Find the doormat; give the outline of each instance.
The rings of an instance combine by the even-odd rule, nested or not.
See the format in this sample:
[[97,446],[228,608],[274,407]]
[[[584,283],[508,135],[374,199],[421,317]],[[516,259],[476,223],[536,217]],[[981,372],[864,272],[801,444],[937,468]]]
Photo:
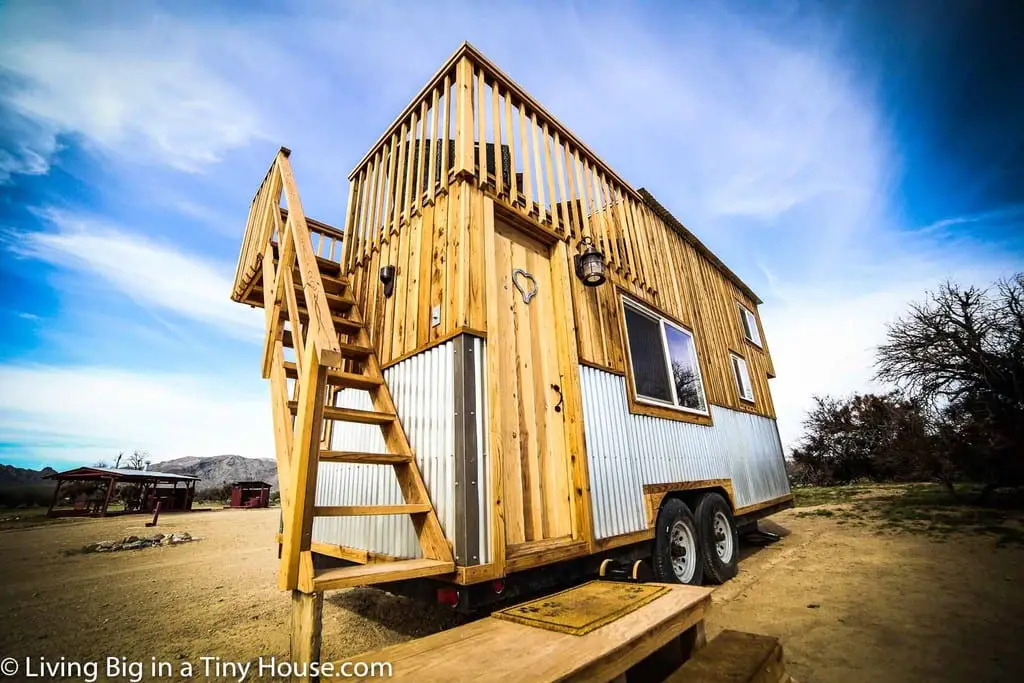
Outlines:
[[605,581],[595,581],[545,597],[492,613],[492,617],[539,628],[574,635],[584,635],[610,623],[658,598],[670,589],[664,586]]

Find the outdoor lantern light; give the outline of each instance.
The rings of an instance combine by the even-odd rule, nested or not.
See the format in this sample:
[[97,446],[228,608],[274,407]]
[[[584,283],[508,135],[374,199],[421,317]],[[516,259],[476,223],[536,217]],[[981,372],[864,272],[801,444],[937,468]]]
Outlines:
[[383,291],[385,298],[389,298],[393,295],[396,270],[395,265],[385,265],[380,270],[380,280],[384,287]]
[[585,247],[581,253],[575,255],[574,260],[576,274],[585,286],[592,287],[600,286],[605,280],[604,254],[597,250],[589,236],[584,236],[579,245]]

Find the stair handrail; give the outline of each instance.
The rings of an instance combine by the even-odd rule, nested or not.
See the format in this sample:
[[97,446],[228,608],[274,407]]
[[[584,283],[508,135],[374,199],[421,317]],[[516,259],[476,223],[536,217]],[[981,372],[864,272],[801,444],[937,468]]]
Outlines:
[[[328,367],[340,367],[342,362],[341,350],[338,335],[334,326],[316,256],[312,248],[312,239],[301,203],[290,163],[288,149],[281,148],[274,163],[280,174],[287,213],[282,231],[290,234],[294,257],[298,264],[303,294],[308,312],[309,320],[306,343],[314,342],[319,364]],[[291,264],[285,262],[285,235],[280,238],[281,250],[281,268],[291,268]]]

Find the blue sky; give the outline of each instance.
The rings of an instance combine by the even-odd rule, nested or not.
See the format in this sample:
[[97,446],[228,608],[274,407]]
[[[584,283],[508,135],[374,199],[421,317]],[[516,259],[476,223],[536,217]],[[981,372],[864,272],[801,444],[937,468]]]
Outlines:
[[153,460],[229,453],[272,458],[269,399],[258,370],[262,315],[227,300],[250,198],[278,146],[289,146],[306,213],[338,226],[343,222],[348,172],[408,100],[464,39],[476,44],[635,186],[647,187],[765,299],[761,313],[779,376],[772,384],[784,443],[793,443],[811,394],[872,389],[871,352],[890,319],[944,278],[982,284],[1024,268],[1024,40],[1007,2],[806,3],[514,3],[292,2],[276,3],[128,2],[88,3],[8,0],[0,9],[0,462],[36,467],[86,463],[134,448],[148,448]]

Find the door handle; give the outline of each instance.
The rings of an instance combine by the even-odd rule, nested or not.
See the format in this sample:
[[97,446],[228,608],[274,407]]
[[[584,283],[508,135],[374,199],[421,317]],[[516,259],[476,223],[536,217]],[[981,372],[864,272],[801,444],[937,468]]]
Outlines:
[[562,410],[563,400],[563,396],[560,389],[559,385],[555,384],[551,384],[550,386],[558,395],[558,403],[554,406],[554,411],[559,414]]

